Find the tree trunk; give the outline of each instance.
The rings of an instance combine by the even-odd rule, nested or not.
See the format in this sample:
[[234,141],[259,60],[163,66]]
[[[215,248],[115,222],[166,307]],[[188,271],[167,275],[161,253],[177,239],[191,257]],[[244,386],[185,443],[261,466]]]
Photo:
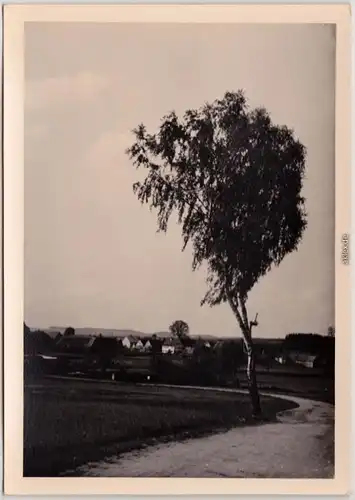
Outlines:
[[247,371],[248,389],[250,394],[252,406],[253,416],[258,417],[262,414],[259,394],[257,384],[255,366],[255,356],[253,343],[250,337],[248,340],[244,340],[248,358],[247,367]]
[[259,393],[257,385],[255,367],[255,356],[252,338],[252,330],[253,326],[257,325],[256,318],[254,322],[249,322],[247,312],[244,301],[240,301],[241,313],[238,308],[238,301],[233,299],[233,295],[228,295],[227,298],[230,305],[236,317],[244,338],[244,344],[248,358],[247,369],[247,373],[248,387],[251,399],[253,416],[258,417],[262,415]]

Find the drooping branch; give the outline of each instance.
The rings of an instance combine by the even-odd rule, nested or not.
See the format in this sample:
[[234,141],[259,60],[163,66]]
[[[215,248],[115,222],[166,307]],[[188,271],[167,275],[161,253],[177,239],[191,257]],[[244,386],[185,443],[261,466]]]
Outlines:
[[[196,192],[197,191],[193,191],[189,190],[188,192],[191,196],[195,198],[194,203],[194,205],[191,201],[187,199],[186,195],[185,195],[182,191],[181,196],[187,205],[192,207],[195,209],[199,209],[201,213],[206,219],[207,222],[207,210],[205,206],[201,200]],[[160,172],[156,171],[155,170],[153,175],[157,177],[168,187],[173,190],[175,188],[174,184],[170,182],[165,178],[164,178]],[[199,205],[196,206],[196,202],[199,202]]]

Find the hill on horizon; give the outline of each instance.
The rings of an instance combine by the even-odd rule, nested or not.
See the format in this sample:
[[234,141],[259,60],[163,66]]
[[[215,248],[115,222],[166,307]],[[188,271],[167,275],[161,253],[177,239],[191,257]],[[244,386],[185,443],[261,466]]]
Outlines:
[[[154,334],[161,338],[167,338],[171,336],[170,331],[144,332],[132,329],[115,329],[103,328],[83,327],[75,328],[76,335],[96,335],[101,334],[105,336],[111,336],[123,338],[127,336],[144,337],[150,337]],[[192,339],[200,337],[205,340],[242,340],[242,335],[228,337],[224,335],[197,335],[191,334]],[[254,337],[253,340],[257,343],[268,341],[275,343],[282,341],[283,337],[275,338],[277,337]],[[49,333],[53,332],[58,332],[63,333],[67,327],[57,326],[52,326],[42,330]]]
[[[103,328],[83,327],[74,328],[76,335],[88,335],[101,334],[107,336],[125,337],[128,336],[137,336],[142,337],[147,336],[151,336],[152,334],[131,329],[115,329]],[[53,326],[44,330],[50,332],[56,331],[64,334],[66,327]]]
[[[167,338],[171,336],[171,333],[168,331],[144,332],[132,329],[115,329],[103,328],[83,327],[74,328],[76,335],[94,335],[101,334],[105,336],[125,337],[127,336],[146,337],[150,337],[154,334],[161,338]],[[48,332],[58,332],[63,333],[67,327],[59,326],[51,326],[51,327],[43,329],[43,331]],[[197,335],[191,334],[190,337],[195,338],[200,337],[206,340],[210,339],[211,340],[219,338],[219,337],[211,335]]]

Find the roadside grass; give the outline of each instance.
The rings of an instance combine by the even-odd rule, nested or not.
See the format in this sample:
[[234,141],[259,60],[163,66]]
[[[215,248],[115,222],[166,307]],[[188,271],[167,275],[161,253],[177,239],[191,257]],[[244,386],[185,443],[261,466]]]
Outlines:
[[[290,395],[329,403],[334,405],[335,399],[335,386],[334,379],[325,377],[315,376],[309,376],[305,375],[301,376],[289,375],[285,374],[283,375],[263,373],[257,373],[257,381],[260,392],[261,391]],[[238,374],[241,389],[247,387],[247,383],[245,374]]]
[[[251,415],[249,396],[245,394],[225,393],[192,389],[171,388],[65,380],[43,380],[25,389],[24,426],[24,476],[47,477],[54,477],[90,461],[98,460],[160,441],[181,439],[199,436],[227,429],[234,426],[255,425]],[[296,407],[294,403],[277,398],[263,397],[262,402],[266,419],[273,420],[278,412]]]
[[[260,391],[292,395],[309,399],[317,400],[333,404],[335,399],[335,388],[334,377],[328,376],[321,370],[317,369],[311,369],[300,366],[274,365],[269,367],[265,367],[260,364],[256,366],[257,378],[257,383]],[[167,356],[163,361],[162,366],[161,381],[181,385],[218,385],[213,379],[213,375],[216,371],[211,370],[210,365],[206,365],[203,375],[208,377],[201,379],[201,383],[196,382],[198,372],[191,377],[184,365],[172,356]],[[246,372],[246,367],[240,367],[236,373],[240,389],[245,389],[248,387]],[[235,385],[235,380],[231,386]]]

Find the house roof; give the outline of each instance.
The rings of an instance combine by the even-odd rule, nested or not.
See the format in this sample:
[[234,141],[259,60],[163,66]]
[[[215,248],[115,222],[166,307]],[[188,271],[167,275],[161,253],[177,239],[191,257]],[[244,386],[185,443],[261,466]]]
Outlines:
[[308,353],[304,353],[297,351],[291,351],[287,354],[294,356],[298,361],[302,361],[304,362],[309,361],[313,361],[315,360],[317,356]]
[[57,337],[62,337],[62,336],[61,332],[57,331],[46,331],[45,333],[50,337],[53,339],[57,339]]
[[84,336],[69,336],[68,337],[64,336],[60,339],[57,345],[60,351],[66,351],[78,353],[86,350],[92,346],[95,340],[95,337],[89,336]]
[[114,349],[116,348],[119,341],[116,337],[99,336],[94,339],[93,346],[96,346],[100,348],[104,348],[108,349],[110,348]]
[[167,339],[164,339],[163,345],[165,346],[178,347],[182,347],[182,344],[179,339],[174,337],[171,337]]
[[165,344],[165,342],[162,346],[162,350],[164,351],[164,349],[175,349],[175,347],[174,346],[170,344]]

